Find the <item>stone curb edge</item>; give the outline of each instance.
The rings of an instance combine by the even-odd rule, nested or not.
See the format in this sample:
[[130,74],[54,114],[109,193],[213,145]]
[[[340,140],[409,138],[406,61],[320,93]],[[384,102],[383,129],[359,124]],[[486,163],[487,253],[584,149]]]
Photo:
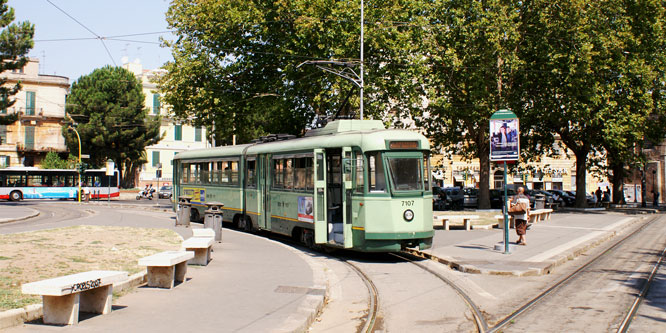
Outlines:
[[464,273],[475,274],[511,276],[523,277],[532,276],[539,276],[549,274],[556,267],[562,265],[568,261],[574,259],[590,249],[595,247],[609,240],[631,226],[643,220],[644,216],[627,222],[618,231],[609,231],[603,235],[596,237],[586,244],[574,248],[566,254],[559,255],[553,260],[549,260],[549,264],[542,268],[532,268],[524,270],[500,271],[480,268],[474,265],[462,264],[458,262],[454,259],[449,257],[439,257],[430,253],[413,250],[404,250],[408,253],[420,257],[435,261],[450,267]]
[[21,217],[16,218],[0,219],[0,224],[8,223],[25,220],[31,218],[35,217],[40,215],[40,212],[31,208],[28,208],[34,211],[34,212],[29,215],[28,215]]
[[[37,320],[43,316],[43,304],[32,304],[21,308],[0,312],[0,330],[15,326],[18,326],[30,321]],[[141,285],[146,283],[146,271],[138,273],[131,276],[125,281],[113,285],[113,292],[116,293],[124,291]]]

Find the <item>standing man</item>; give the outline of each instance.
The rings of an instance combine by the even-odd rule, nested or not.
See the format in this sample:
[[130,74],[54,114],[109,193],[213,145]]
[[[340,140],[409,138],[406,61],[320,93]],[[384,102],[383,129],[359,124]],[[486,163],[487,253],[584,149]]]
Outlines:
[[602,199],[602,191],[599,186],[595,192],[596,198],[597,199],[596,201],[597,205],[601,205]]
[[515,196],[511,198],[510,203],[510,207],[512,208],[519,205],[523,206],[524,210],[522,214],[520,213],[511,213],[511,214],[515,220],[515,228],[516,232],[519,237],[516,243],[519,245],[526,245],[525,238],[526,231],[527,227],[527,223],[529,220],[530,209],[529,205],[530,205],[529,199],[524,193],[524,187],[519,187]]
[[653,191],[653,205],[654,207],[658,207],[659,202],[658,200],[660,195],[658,191],[654,190]]

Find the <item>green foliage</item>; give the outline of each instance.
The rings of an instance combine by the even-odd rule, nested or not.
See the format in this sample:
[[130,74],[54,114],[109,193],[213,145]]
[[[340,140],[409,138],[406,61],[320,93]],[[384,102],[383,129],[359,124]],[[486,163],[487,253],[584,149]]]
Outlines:
[[[20,69],[24,67],[28,60],[26,55],[33,46],[34,26],[28,22],[20,22],[11,24],[15,17],[13,8],[7,6],[7,0],[0,0],[0,28],[3,28],[0,32],[0,73],[10,70]],[[6,84],[7,78],[0,78],[0,109],[6,109],[14,104],[15,100],[10,98],[20,90],[21,86],[19,83],[12,86]],[[15,114],[0,116],[0,125],[7,125],[15,122],[18,118]]]
[[[110,157],[121,171],[122,187],[133,187],[133,177],[122,177],[125,174],[131,175],[136,162],[142,160],[144,152],[146,146],[156,144],[160,139],[160,118],[156,116],[148,116],[147,111],[144,106],[145,95],[143,94],[141,84],[131,72],[119,67],[106,66],[95,70],[90,74],[80,77],[72,86],[67,105],[68,114],[74,119],[81,122],[75,127],[80,136],[82,153],[91,155],[89,161],[93,167],[101,167]],[[70,151],[78,151],[78,141],[75,133],[64,126],[62,131]]]
[[69,169],[73,168],[77,161],[77,160],[74,156],[70,154],[67,160],[62,160],[57,153],[53,152],[48,152],[43,161],[41,167],[44,169]]
[[[360,8],[358,2],[327,0],[278,1],[270,2],[255,0],[241,2],[229,0],[218,1],[206,0],[194,3],[184,0],[174,0],[167,14],[168,27],[176,30],[176,40],[164,42],[172,51],[174,60],[164,66],[168,73],[158,80],[165,102],[173,106],[173,112],[178,119],[207,126],[209,131],[214,121],[217,143],[230,143],[232,135],[237,135],[239,142],[246,142],[262,134],[280,132],[301,135],[316,115],[326,117],[341,108],[348,91],[356,92],[351,83],[334,75],[326,73],[312,65],[297,66],[307,60],[341,60],[358,63],[360,48]],[[421,38],[422,32],[395,22],[419,21],[417,1],[384,0],[366,7],[366,101],[367,114],[382,115],[385,109],[397,113],[405,113],[419,108],[421,100],[414,92],[420,89],[417,72],[422,68],[410,64],[421,61],[412,42]],[[358,110],[359,100],[355,92],[345,109]]]

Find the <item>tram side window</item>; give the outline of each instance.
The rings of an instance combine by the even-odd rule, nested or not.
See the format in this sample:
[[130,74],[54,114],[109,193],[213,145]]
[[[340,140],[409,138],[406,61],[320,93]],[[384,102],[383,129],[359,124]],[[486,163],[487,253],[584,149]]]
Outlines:
[[198,183],[203,184],[209,184],[210,182],[210,170],[209,172],[210,167],[210,163],[208,162],[207,162],[198,163],[199,176],[199,180]]
[[424,180],[425,191],[430,191],[430,183],[432,176],[430,165],[430,159],[428,154],[424,154],[424,164],[423,168],[425,175],[423,178]]
[[354,168],[354,192],[359,193],[364,193],[364,187],[365,179],[364,174],[365,170],[364,165],[364,161],[362,153],[355,151],[354,154],[354,160],[353,164]]
[[238,161],[224,161],[222,162],[218,162],[217,167],[218,167],[219,181],[218,183],[224,185],[239,185],[239,174]]
[[284,170],[285,160],[283,160],[275,159],[274,161],[273,159],[272,178],[273,178],[272,187],[276,189],[280,189],[284,188]]
[[295,158],[294,162],[295,190],[300,191],[308,191],[314,189],[313,166],[313,161],[311,157],[304,157],[300,158]]
[[368,153],[369,175],[368,179],[369,183],[369,192],[380,193],[386,192],[386,181],[384,173],[384,165],[381,156],[380,152],[374,152]]
[[247,160],[247,187],[254,188],[256,188],[256,160]]

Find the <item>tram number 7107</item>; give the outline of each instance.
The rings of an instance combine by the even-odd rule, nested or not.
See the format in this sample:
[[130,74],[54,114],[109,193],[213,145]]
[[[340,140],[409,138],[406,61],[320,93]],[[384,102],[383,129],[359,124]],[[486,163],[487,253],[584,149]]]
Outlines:
[[405,201],[400,201],[402,202],[402,206],[405,207],[410,207],[414,205],[414,200],[409,200]]

